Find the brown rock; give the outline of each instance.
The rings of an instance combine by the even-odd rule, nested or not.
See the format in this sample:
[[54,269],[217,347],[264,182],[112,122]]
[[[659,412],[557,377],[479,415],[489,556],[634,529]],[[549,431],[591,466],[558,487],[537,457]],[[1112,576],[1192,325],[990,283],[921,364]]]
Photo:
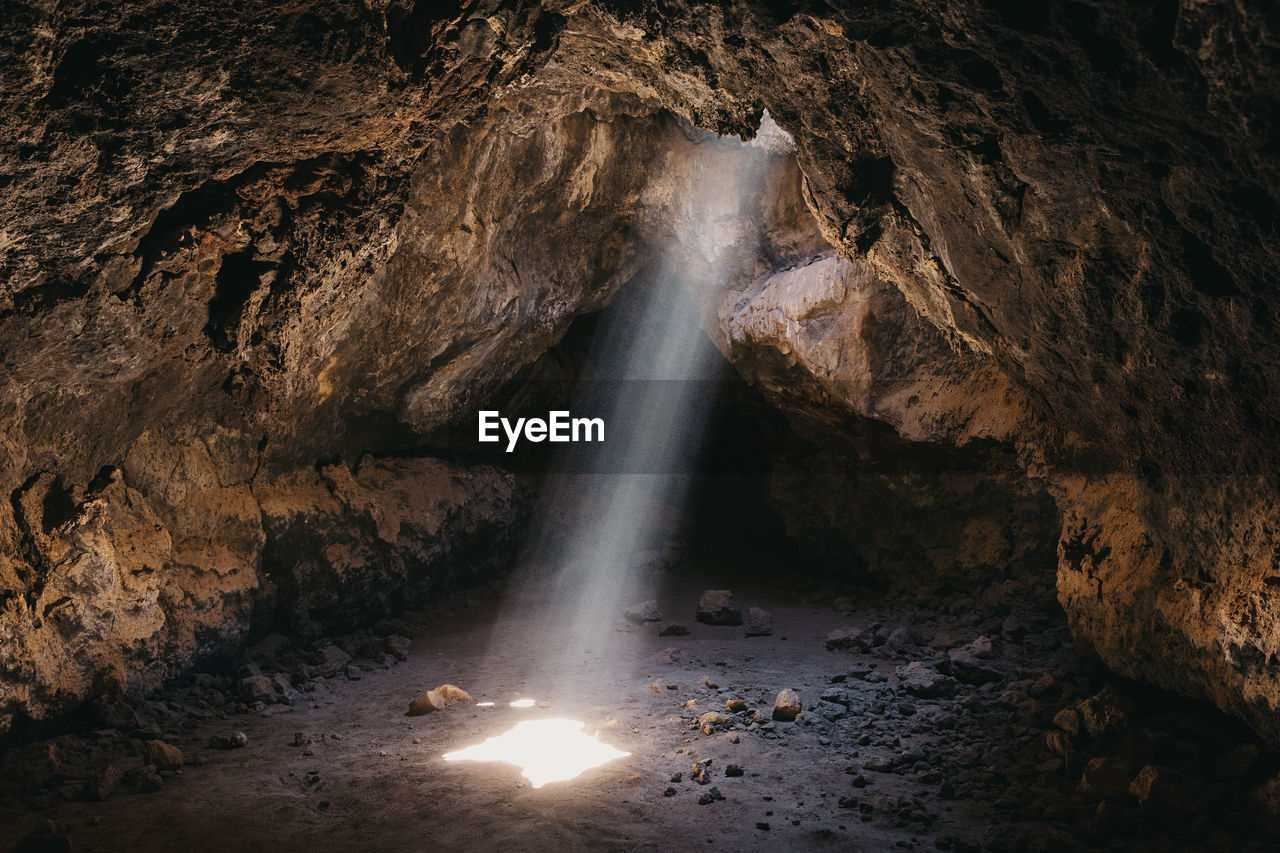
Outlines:
[[407,716],[421,716],[441,710],[452,704],[463,703],[470,703],[474,701],[467,692],[451,684],[443,684],[416,697],[410,704]]
[[699,601],[695,616],[698,621],[712,625],[741,626],[743,622],[741,611],[736,608],[731,591],[727,590],[706,590]]
[[1081,792],[1095,799],[1104,800],[1124,799],[1129,793],[1129,788],[1132,775],[1127,765],[1120,761],[1109,757],[1098,757],[1089,761],[1084,770],[1080,785]]
[[147,742],[145,749],[145,761],[160,770],[175,771],[180,769],[185,763],[183,754],[180,749],[161,740],[153,740]]
[[803,709],[801,698],[796,691],[789,689],[783,689],[777,694],[772,714],[772,720],[787,722],[793,722]]

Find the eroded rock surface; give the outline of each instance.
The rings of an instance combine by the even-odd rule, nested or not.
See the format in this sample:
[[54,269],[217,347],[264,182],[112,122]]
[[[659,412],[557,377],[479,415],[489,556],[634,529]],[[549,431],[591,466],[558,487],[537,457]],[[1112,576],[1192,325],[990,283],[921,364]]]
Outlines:
[[[129,662],[92,641],[102,589],[128,642],[155,643],[158,604],[167,616],[156,653],[168,661],[237,636],[259,580],[253,560],[271,540],[258,487],[323,461],[418,445],[555,341],[575,314],[598,307],[637,270],[651,219],[669,214],[646,181],[681,160],[666,110],[710,130],[751,133],[764,106],[794,138],[799,170],[782,204],[811,209],[824,245],[776,229],[769,261],[710,326],[731,360],[822,441],[869,417],[889,424],[901,439],[989,453],[959,471],[993,470],[1004,521],[972,531],[974,553],[1041,510],[1043,489],[1061,516],[1058,586],[1076,638],[1118,671],[1213,700],[1277,739],[1276,482],[1275,234],[1280,165],[1266,144],[1276,134],[1275,9],[1262,3],[1062,4],[918,2],[833,9],[826,4],[567,3],[351,4],[332,0],[303,7],[210,4],[16,5],[4,26],[0,289],[0,482],[13,499],[0,507],[0,575],[4,589],[5,707],[36,715],[118,680]],[[851,499],[835,491],[822,529],[842,535]],[[78,652],[56,638],[62,623],[91,640]],[[355,511],[377,530],[377,509],[358,495]],[[929,484],[903,505],[928,507]],[[855,553],[889,553],[855,537]],[[75,689],[49,681],[55,664]]]

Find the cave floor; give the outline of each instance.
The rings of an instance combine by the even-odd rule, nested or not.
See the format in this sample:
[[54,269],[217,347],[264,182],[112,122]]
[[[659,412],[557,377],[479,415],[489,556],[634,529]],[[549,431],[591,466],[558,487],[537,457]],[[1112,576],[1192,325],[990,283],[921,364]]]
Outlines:
[[[1086,665],[1072,652],[1060,613],[1014,585],[952,603],[944,612],[927,609],[928,601],[863,593],[832,607],[832,589],[728,577],[712,568],[705,576],[683,575],[657,597],[668,622],[617,626],[624,651],[608,661],[589,661],[558,684],[529,684],[520,661],[528,638],[496,618],[504,598],[497,584],[458,595],[427,612],[405,615],[414,637],[407,661],[348,677],[320,678],[298,706],[272,705],[258,713],[185,715],[181,688],[159,701],[173,714],[162,736],[185,753],[188,764],[153,794],[117,792],[101,802],[51,800],[0,819],[0,848],[5,850],[43,819],[65,828],[75,851],[154,850],[407,850],[425,847],[471,850],[721,850],[1062,849],[1109,845],[1122,849],[1254,849],[1248,841],[1201,824],[1166,832],[1131,803],[1101,814],[1096,799],[1079,793],[1079,758],[1056,756],[1045,743],[1054,713],[1096,687]],[[511,764],[442,761],[443,754],[499,733],[521,719],[571,716],[629,755],[570,780],[532,788]],[[765,607],[773,616],[773,635],[746,638],[742,628],[703,625],[691,618],[703,587],[732,587],[740,607]],[[799,721],[754,723],[750,713],[732,716],[731,728],[704,734],[692,720],[736,698],[769,716],[778,690],[798,691],[806,710]],[[446,681],[497,704],[491,709],[462,703],[419,718],[404,715],[411,698]],[[959,654],[954,679],[902,666],[938,658],[938,649],[966,649],[982,656]],[[237,730],[248,736],[244,749],[211,750],[208,739]],[[827,650],[830,633],[854,625],[849,650]],[[520,695],[550,701],[551,708],[513,709],[505,704]],[[692,780],[695,762],[708,762],[709,785]],[[985,636],[995,641],[991,657],[969,643]],[[688,627],[687,636],[658,636],[672,622]],[[729,764],[741,766],[744,776],[726,777]],[[724,798],[700,805],[713,788]]]

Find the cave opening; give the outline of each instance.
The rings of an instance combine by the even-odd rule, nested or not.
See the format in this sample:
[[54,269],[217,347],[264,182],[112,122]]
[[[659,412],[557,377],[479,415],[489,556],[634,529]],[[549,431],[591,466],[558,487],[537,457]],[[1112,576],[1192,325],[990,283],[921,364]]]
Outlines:
[[1271,849],[1280,826],[1276,453],[1267,425],[1278,418],[1270,277],[1276,255],[1275,92],[1265,50],[1275,16],[1245,4],[1019,10],[1012,4],[578,2],[191,4],[176,10],[131,0],[128,11],[25,9],[0,25],[10,144],[0,150],[0,850],[416,848],[664,850],[699,844],[737,850]]

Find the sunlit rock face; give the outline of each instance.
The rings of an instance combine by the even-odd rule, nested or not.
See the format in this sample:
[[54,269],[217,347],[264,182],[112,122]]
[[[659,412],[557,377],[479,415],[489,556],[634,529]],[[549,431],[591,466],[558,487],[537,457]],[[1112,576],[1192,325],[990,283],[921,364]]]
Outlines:
[[[825,3],[331,3],[222,5],[17,6],[4,22],[0,211],[0,479],[12,500],[0,507],[1,638],[31,644],[6,672],[0,705],[38,715],[88,696],[142,660],[178,660],[245,631],[249,601],[272,593],[263,559],[288,513],[268,516],[261,489],[331,461],[415,446],[552,344],[576,314],[599,307],[643,265],[648,219],[661,213],[647,182],[681,159],[667,111],[711,130],[751,134],[764,106],[795,139],[798,166],[767,269],[753,270],[705,325],[730,361],[828,451],[852,460],[873,445],[839,443],[874,419],[906,444],[960,448],[948,471],[997,471],[1010,519],[1054,499],[1059,593],[1078,639],[1118,671],[1217,701],[1275,739],[1280,690],[1276,668],[1276,374],[1277,161],[1267,150],[1278,112],[1268,45],[1280,23],[1267,4],[932,3],[831,8]],[[105,593],[127,601],[127,652],[83,652],[74,685],[56,689],[44,674],[73,654],[45,636],[61,611]],[[135,535],[146,570],[110,586],[105,568],[121,531],[161,526],[165,534]],[[820,495],[826,533],[857,539],[850,491]],[[209,626],[156,633],[160,608],[167,626],[198,610]]]

